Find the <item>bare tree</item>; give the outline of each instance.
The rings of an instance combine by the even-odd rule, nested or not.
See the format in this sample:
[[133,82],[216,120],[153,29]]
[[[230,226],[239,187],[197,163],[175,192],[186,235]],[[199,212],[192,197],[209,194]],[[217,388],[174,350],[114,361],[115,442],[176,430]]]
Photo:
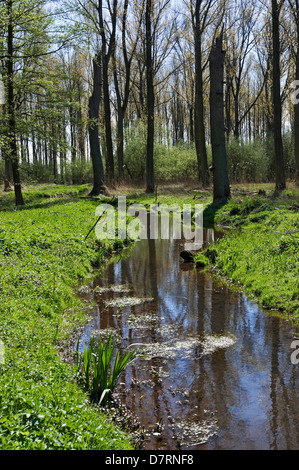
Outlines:
[[164,76],[155,81],[163,64],[167,59],[172,49],[169,45],[173,38],[173,29],[167,31],[168,36],[165,41],[166,29],[168,25],[163,23],[163,16],[171,0],[166,0],[159,2],[156,0],[146,0],[145,17],[145,39],[146,88],[147,94],[146,98],[147,106],[147,145],[146,168],[146,188],[147,192],[154,192],[155,188],[154,157],[155,118],[155,95],[159,93],[158,87],[166,81]]
[[[116,95],[117,111],[117,146],[118,168],[118,177],[120,181],[123,179],[124,169],[124,121],[126,112],[128,105],[132,85],[131,78],[132,63],[136,50],[137,44],[140,39],[140,32],[144,8],[144,0],[143,0],[141,5],[132,12],[130,20],[133,21],[132,15],[135,14],[139,17],[135,28],[130,28],[131,47],[129,51],[127,36],[129,5],[129,0],[125,0],[123,6],[121,18],[121,43],[122,57],[119,57],[119,66],[118,66],[115,47],[113,54],[113,70],[115,91]],[[121,77],[122,73],[124,75],[123,86]],[[132,41],[133,34],[135,35]],[[131,31],[135,29],[134,33]]]
[[154,114],[155,101],[154,84],[154,75],[153,66],[154,68],[153,55],[152,30],[153,16],[153,0],[146,0],[146,14],[145,18],[146,26],[146,72],[147,94],[147,145],[146,168],[146,191],[152,193],[155,189],[154,166],[154,133],[155,129]]
[[273,73],[272,79],[273,83],[273,98],[274,120],[273,124],[274,136],[275,158],[275,167],[276,189],[278,191],[284,190],[286,187],[284,160],[284,154],[282,136],[282,114],[281,91],[281,80],[280,57],[280,13],[284,2],[281,0],[278,3],[277,0],[272,0],[272,31],[273,65],[272,69]]
[[[233,119],[230,118],[228,109],[227,115],[228,125],[228,132],[233,127],[234,138],[239,139],[240,135],[241,125],[244,120],[258,99],[264,87],[264,81],[261,85],[260,89],[252,102],[245,106],[245,101],[242,97],[242,93],[246,92],[244,88],[244,83],[250,74],[252,63],[250,56],[256,46],[257,38],[257,30],[256,30],[259,13],[256,2],[247,2],[240,0],[234,3],[233,8],[230,9],[230,24],[227,33],[226,78],[226,89],[227,101],[233,103]],[[268,76],[265,73],[264,77]],[[243,106],[241,107],[241,101]]]
[[[296,42],[295,61],[296,65],[295,66],[295,79],[299,82],[299,0],[288,0],[291,12],[294,19],[296,36]],[[297,185],[299,186],[299,104],[294,104],[294,119],[295,141],[295,180]]]
[[100,145],[99,138],[99,109],[102,96],[102,74],[101,55],[99,52],[98,55],[93,58],[93,89],[89,101],[89,137],[91,158],[93,167],[93,187],[90,196],[97,196],[105,191],[104,184],[104,170]]
[[99,25],[102,44],[102,57],[103,91],[103,101],[104,109],[105,129],[106,151],[106,172],[107,182],[112,183],[113,185],[115,175],[114,174],[114,157],[112,136],[111,117],[109,82],[109,64],[114,51],[115,46],[116,32],[117,14],[118,0],[113,0],[112,6],[110,0],[107,0],[107,7],[110,17],[110,29],[105,20],[103,2],[102,0],[98,0],[97,8],[99,17]]

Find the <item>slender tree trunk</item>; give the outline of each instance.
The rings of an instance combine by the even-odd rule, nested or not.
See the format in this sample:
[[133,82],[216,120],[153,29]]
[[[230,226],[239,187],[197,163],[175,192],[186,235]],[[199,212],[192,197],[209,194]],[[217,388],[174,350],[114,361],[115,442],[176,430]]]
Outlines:
[[117,147],[118,169],[118,175],[119,181],[122,181],[124,176],[124,113],[122,108],[121,106],[118,110],[117,129]]
[[102,68],[104,108],[105,135],[106,153],[106,179],[110,184],[114,184],[114,157],[112,136],[111,115],[110,101],[109,82],[109,63],[111,58],[114,53],[115,45],[116,28],[117,18],[117,0],[113,0],[113,5],[110,5],[109,9],[111,22],[111,29],[109,42],[107,42],[106,31],[106,26],[103,13],[103,4],[102,0],[98,0],[97,11],[98,9],[100,31],[102,42]]
[[70,119],[70,128],[71,148],[71,160],[72,166],[71,164],[72,170],[72,184],[77,184],[76,174],[75,171],[75,167],[77,156],[77,146],[76,125],[75,123],[76,119],[76,113],[73,107],[71,105],[69,109]]
[[47,169],[48,166],[48,143],[46,139],[45,138],[44,145],[44,163]]
[[154,111],[155,97],[154,92],[153,69],[152,46],[152,0],[147,0],[146,5],[146,68],[147,90],[147,144],[146,167],[146,191],[152,194],[155,190],[154,163],[154,134],[155,128]]
[[83,121],[82,115],[82,111],[81,102],[78,111],[78,118],[79,122],[78,127],[78,144],[80,155],[81,162],[85,162],[86,160],[85,141],[86,134],[85,133],[85,125]]
[[104,53],[103,56],[103,85],[104,107],[105,133],[106,149],[106,173],[107,181],[113,185],[115,176],[114,171],[114,158],[112,137],[111,114],[110,102],[109,83],[108,62]]
[[282,136],[282,108],[281,99],[280,80],[281,76],[280,65],[280,36],[279,31],[280,23],[279,25],[280,8],[278,5],[277,0],[272,0],[272,35],[273,57],[273,105],[274,113],[273,124],[274,136],[275,158],[275,167],[276,189],[278,191],[284,190],[286,187],[284,160],[284,154]]
[[234,136],[236,140],[239,140],[240,136],[240,131],[239,112],[239,101],[240,91],[240,87],[239,82],[236,86],[236,90],[234,100]]
[[202,63],[202,40],[200,28],[200,1],[196,0],[195,25],[195,97],[195,143],[197,156],[199,179],[201,180],[203,187],[207,187],[209,184],[209,175],[207,158],[206,141],[204,118],[203,88]]
[[55,184],[57,184],[57,150],[55,147],[53,150],[53,179]]
[[189,126],[190,138],[190,142],[194,142],[194,117],[193,119],[194,113],[193,106],[189,106],[189,119],[190,123]]
[[[295,181],[297,186],[299,186],[299,103],[294,105],[295,123],[294,125],[295,129]],[[297,44],[296,65],[296,79],[299,84],[299,11],[297,8],[297,14],[296,18],[297,26]]]
[[12,191],[12,187],[11,184],[13,180],[12,175],[11,161],[10,160],[7,156],[5,146],[3,145],[1,149],[1,155],[4,161],[4,172],[3,176],[4,182],[4,191],[7,192]]
[[211,132],[212,153],[213,161],[213,175],[214,197],[214,203],[225,202],[230,196],[230,190],[228,174],[225,136],[224,123],[224,92],[223,88],[224,80],[224,65],[225,53],[222,49],[223,38],[222,34],[216,39],[216,43],[212,48],[210,56],[210,110]]
[[12,0],[8,0],[7,5],[8,18],[7,37],[8,56],[7,63],[7,100],[8,122],[8,153],[11,161],[15,195],[15,202],[17,207],[25,204],[23,198],[20,178],[16,136],[15,108],[14,97],[14,78],[13,55],[13,43],[14,35],[12,13],[12,8],[13,4]]
[[104,170],[100,146],[98,125],[99,127],[99,109],[102,96],[102,78],[101,59],[99,54],[93,61],[93,71],[94,75],[93,80],[93,92],[89,100],[89,137],[91,158],[93,167],[93,188],[90,194],[92,196],[96,196],[104,192]]

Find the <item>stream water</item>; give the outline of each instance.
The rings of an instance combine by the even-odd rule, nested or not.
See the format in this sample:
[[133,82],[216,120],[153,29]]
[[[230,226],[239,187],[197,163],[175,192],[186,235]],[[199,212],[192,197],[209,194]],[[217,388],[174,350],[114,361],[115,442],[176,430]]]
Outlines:
[[[129,253],[110,263],[92,285],[92,291],[86,297],[97,302],[93,318],[83,332],[80,348],[83,348],[93,334],[110,329],[121,336],[121,349],[136,343],[144,355],[126,369],[114,394],[135,414],[146,431],[144,449],[152,450],[257,449],[299,449],[299,366],[291,363],[291,343],[298,332],[291,322],[263,311],[243,294],[234,291],[211,275],[183,262],[180,253],[184,248],[184,240],[141,240]],[[212,229],[204,232],[205,243],[209,243],[220,235]]]

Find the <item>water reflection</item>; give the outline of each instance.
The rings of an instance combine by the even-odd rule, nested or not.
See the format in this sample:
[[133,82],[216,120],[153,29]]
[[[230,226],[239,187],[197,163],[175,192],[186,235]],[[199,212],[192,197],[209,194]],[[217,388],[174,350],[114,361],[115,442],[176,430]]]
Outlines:
[[[95,284],[106,288],[94,294],[98,307],[94,319],[84,331],[82,347],[95,330],[116,329],[122,337],[124,347],[131,343],[143,344],[148,356],[139,360],[126,370],[117,389],[118,396],[138,417],[149,433],[145,445],[145,449],[299,449],[298,368],[290,363],[290,346],[295,330],[290,322],[264,313],[243,295],[232,291],[211,276],[184,263],[179,255],[185,244],[180,240],[141,240],[136,246],[129,257],[110,264]],[[142,305],[105,307],[105,301],[122,297],[134,297],[150,299]],[[206,244],[219,235],[211,229],[203,235]],[[112,286],[130,286],[131,292],[114,292],[108,289]]]

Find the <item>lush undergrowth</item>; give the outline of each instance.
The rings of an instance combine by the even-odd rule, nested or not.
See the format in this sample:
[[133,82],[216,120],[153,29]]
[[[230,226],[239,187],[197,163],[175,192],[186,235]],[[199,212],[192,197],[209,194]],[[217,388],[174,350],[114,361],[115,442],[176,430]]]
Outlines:
[[85,243],[85,237],[95,220],[95,209],[99,202],[80,199],[71,200],[69,192],[76,195],[83,194],[86,188],[42,187],[23,194],[28,206],[21,210],[14,211],[12,195],[2,195],[0,217],[0,339],[5,349],[4,363],[0,365],[0,449],[131,449],[132,445],[127,435],[112,425],[107,417],[90,404],[86,395],[79,387],[74,379],[74,369],[62,359],[61,354],[73,331],[85,323],[87,316],[84,306],[75,294],[74,286],[91,272],[93,267],[101,264],[109,252],[116,248],[114,242],[109,242],[105,246],[96,244],[91,236]]
[[227,205],[207,207],[207,212],[209,216],[213,215],[214,223],[232,229],[224,238],[203,253],[197,256],[197,260],[214,266],[216,270],[234,282],[245,288],[246,292],[254,297],[266,308],[282,310],[299,319],[299,214],[296,205],[299,201],[298,192],[288,190],[276,197],[266,196],[268,194],[249,196],[242,197],[241,192],[236,192],[234,197]]

